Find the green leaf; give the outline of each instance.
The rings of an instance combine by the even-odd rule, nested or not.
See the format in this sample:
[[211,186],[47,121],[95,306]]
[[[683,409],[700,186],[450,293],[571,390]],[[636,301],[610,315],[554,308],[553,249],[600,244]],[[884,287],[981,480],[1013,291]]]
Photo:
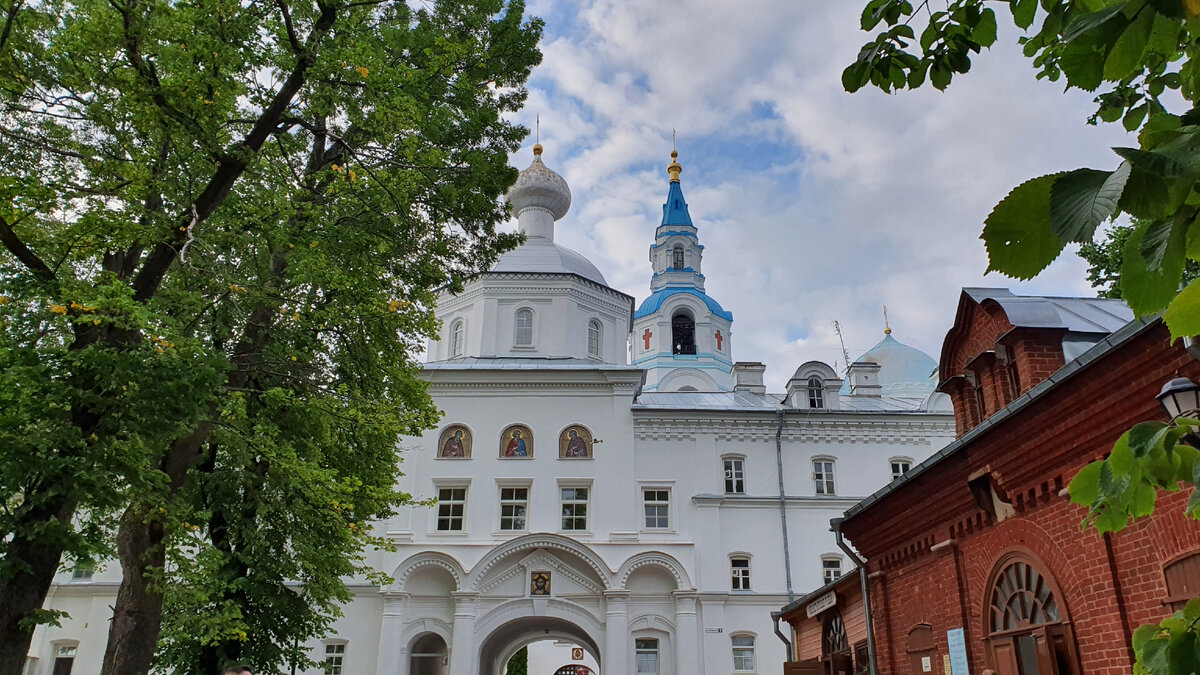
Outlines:
[[1155,487],[1147,483],[1140,483],[1136,486],[1133,497],[1131,513],[1135,518],[1149,515],[1154,512],[1156,493]]
[[1156,14],[1151,11],[1140,11],[1136,18],[1120,35],[1109,51],[1104,63],[1103,78],[1110,81],[1119,81],[1136,70],[1140,72],[1142,56],[1146,49]]
[[997,36],[997,22],[994,10],[987,8],[982,11],[978,22],[972,30],[971,35],[972,40],[982,46],[988,47],[995,43]]
[[1094,12],[1077,15],[1069,22],[1062,34],[1062,41],[1069,43],[1092,30],[1100,26],[1121,13],[1128,2],[1118,2],[1114,4]]
[[1118,477],[1130,474],[1134,464],[1135,454],[1131,446],[1130,440],[1133,430],[1124,433],[1115,444],[1108,457],[1107,461],[1112,471],[1114,477]]
[[1141,625],[1136,631],[1135,629],[1132,639],[1132,646],[1136,652],[1140,652],[1150,640],[1152,640],[1159,632],[1158,626],[1153,624]]
[[1050,219],[1053,230],[1063,242],[1075,242],[1086,243],[1092,241],[1096,229],[1099,224],[1113,215],[1130,174],[1131,165],[1124,161],[1115,171],[1109,172],[1087,169],[1079,169],[1061,175],[1053,182],[1050,199]]
[[1172,235],[1173,223],[1167,220],[1151,222],[1143,235],[1140,248],[1140,253],[1148,270],[1156,271],[1160,268]]
[[1119,208],[1136,218],[1149,219],[1158,219],[1167,217],[1170,195],[1167,182],[1159,176],[1134,166],[1131,171],[1119,203]]
[[1083,505],[1090,505],[1096,502],[1099,494],[1099,478],[1104,465],[1104,461],[1097,461],[1089,464],[1082,468],[1069,483],[1068,488],[1071,502]]
[[1051,227],[1050,212],[1050,199],[1053,182],[1062,174],[1052,174],[1032,179],[1013,189],[993,210],[986,220],[982,236],[989,255],[989,271],[994,270],[1019,279],[1030,279],[1046,267],[1063,251],[1064,243]]
[[1126,113],[1122,121],[1125,129],[1131,132],[1138,128],[1144,120],[1149,109],[1149,104],[1145,103],[1131,108]]
[[1037,0],[1013,0],[1010,4],[1010,8],[1016,25],[1023,29],[1027,29],[1032,25],[1037,7]]
[[1062,54],[1060,61],[1060,65],[1070,85],[1086,91],[1095,91],[1103,81],[1103,74],[1105,54],[1088,41],[1081,42],[1067,45]]
[[1163,310],[1176,294],[1184,267],[1183,238],[1174,234],[1178,230],[1172,229],[1172,236],[1168,239],[1159,269],[1149,270],[1141,253],[1141,241],[1152,223],[1144,223],[1136,228],[1126,243],[1121,270],[1121,283],[1122,297],[1139,316]]
[[1148,671],[1154,675],[1168,675],[1168,653],[1167,655],[1168,642],[1164,639],[1154,639],[1145,644],[1138,662]]
[[1169,304],[1163,315],[1163,320],[1169,329],[1173,338],[1188,337],[1200,335],[1200,279],[1195,279],[1190,282]]

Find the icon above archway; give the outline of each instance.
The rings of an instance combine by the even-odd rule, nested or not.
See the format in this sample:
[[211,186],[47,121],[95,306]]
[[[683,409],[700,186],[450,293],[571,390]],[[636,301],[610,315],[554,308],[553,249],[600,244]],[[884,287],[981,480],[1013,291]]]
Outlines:
[[437,458],[466,459],[471,457],[471,453],[473,441],[470,430],[462,425],[457,424],[446,427],[439,438]]
[[538,571],[531,572],[530,583],[530,596],[550,596],[551,582],[550,572]]
[[514,424],[505,428],[501,435],[500,458],[531,458],[533,454],[533,434],[528,426],[521,424]]
[[591,432],[585,427],[581,425],[573,425],[568,427],[560,434],[559,447],[559,457],[570,459],[587,459],[593,457],[593,438]]

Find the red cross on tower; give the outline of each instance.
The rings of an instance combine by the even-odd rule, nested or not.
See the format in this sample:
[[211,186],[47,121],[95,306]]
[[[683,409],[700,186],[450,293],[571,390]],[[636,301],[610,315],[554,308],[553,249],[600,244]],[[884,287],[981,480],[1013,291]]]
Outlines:
[[645,329],[644,333],[643,333],[642,337],[644,341],[644,347],[647,351],[650,347],[650,339],[653,334],[649,329]]
[[715,334],[715,336],[717,343],[717,347],[719,351],[722,349],[722,345],[723,337],[719,329]]

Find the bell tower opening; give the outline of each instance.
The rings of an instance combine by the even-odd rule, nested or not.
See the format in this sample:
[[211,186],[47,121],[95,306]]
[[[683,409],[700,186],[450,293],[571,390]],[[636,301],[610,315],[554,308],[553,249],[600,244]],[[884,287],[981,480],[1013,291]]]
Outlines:
[[692,317],[683,311],[674,315],[672,319],[672,336],[673,354],[680,355],[693,355],[697,354],[695,339],[695,323]]

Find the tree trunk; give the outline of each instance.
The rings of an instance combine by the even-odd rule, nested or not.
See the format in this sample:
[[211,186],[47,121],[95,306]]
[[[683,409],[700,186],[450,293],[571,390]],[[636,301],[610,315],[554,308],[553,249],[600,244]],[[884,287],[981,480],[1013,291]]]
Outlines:
[[[44,537],[34,540],[17,535],[8,547],[6,557],[24,562],[28,567],[7,579],[0,580],[0,675],[22,675],[34,629],[32,622],[21,625],[22,620],[32,619],[35,612],[41,608],[58,568],[63,549],[60,538]],[[49,499],[41,508],[32,510],[22,519],[24,525],[44,526],[47,522],[68,528],[75,509],[74,502],[65,496]],[[28,531],[31,527],[19,527],[17,532]]]
[[118,593],[102,667],[102,674],[143,674],[148,672],[151,666],[161,626],[163,596],[160,589],[151,584],[152,575],[161,570],[165,562],[164,530],[161,518],[148,518],[143,508],[135,505],[128,508],[122,516],[117,539],[118,555],[123,571],[123,578]]

